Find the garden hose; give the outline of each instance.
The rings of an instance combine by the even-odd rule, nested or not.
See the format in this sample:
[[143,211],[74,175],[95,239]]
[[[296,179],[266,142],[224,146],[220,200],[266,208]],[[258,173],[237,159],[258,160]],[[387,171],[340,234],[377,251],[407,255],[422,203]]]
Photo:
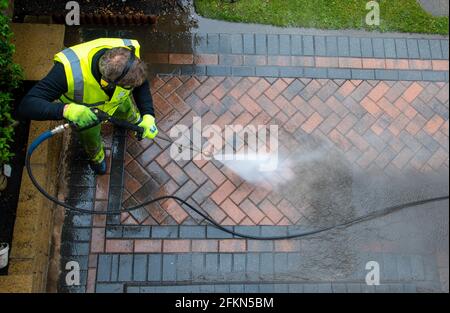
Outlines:
[[[187,207],[202,217],[213,226],[222,231],[237,237],[256,240],[282,240],[300,238],[317,234],[335,229],[342,229],[357,223],[374,219],[400,210],[406,208],[422,205],[428,203],[450,199],[448,195],[420,200],[392,206],[358,217],[342,223],[308,231],[282,236],[256,236],[237,232],[221,225],[208,215],[196,208],[185,200],[173,195],[167,195],[148,200],[134,206],[117,211],[95,211],[74,207],[64,202],[49,194],[37,181],[33,174],[30,161],[33,153],[37,147],[45,141],[57,134],[63,132],[71,126],[70,124],[65,124],[55,128],[55,129],[44,132],[33,141],[27,152],[25,163],[28,174],[32,182],[39,192],[49,200],[69,211],[83,214],[98,215],[116,215],[125,212],[131,212],[153,203],[168,199],[172,199]],[[127,128],[126,123],[122,123],[121,126]]]

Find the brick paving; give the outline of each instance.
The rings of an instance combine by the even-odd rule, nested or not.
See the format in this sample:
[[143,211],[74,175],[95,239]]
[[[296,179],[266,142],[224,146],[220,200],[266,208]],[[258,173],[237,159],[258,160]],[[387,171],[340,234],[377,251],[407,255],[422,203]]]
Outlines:
[[[403,170],[412,170],[420,172],[448,171],[448,83],[394,81],[375,81],[333,80],[244,78],[168,76],[154,78],[152,85],[159,124],[163,135],[175,125],[182,124],[192,127],[192,116],[200,116],[212,124],[279,125],[281,151],[293,152],[302,145],[302,141],[308,136],[319,138],[326,144],[337,149],[359,168],[394,175]],[[298,209],[274,191],[270,179],[261,188],[243,180],[219,162],[191,161],[176,162],[170,159],[170,145],[161,140],[138,142],[128,135],[125,157],[124,196],[125,205],[129,206],[160,195],[174,194],[185,198],[201,207],[223,225],[290,225],[301,224],[303,219],[302,208]],[[195,217],[171,199],[131,214],[123,213],[120,223],[128,225],[162,225],[197,224]]]
[[[296,42],[294,35],[271,35],[249,34],[227,35],[209,34],[199,39],[193,51],[177,51],[159,46],[150,51],[143,59],[166,67],[152,66],[153,70],[162,73],[151,80],[151,87],[161,136],[167,136],[174,125],[193,127],[193,117],[201,117],[203,124],[230,125],[279,125],[279,148],[282,163],[300,151],[307,152],[320,147],[330,154],[337,154],[353,170],[394,178],[404,173],[423,175],[449,173],[448,56],[445,45],[449,40],[429,40],[302,36]],[[207,226],[201,217],[171,199],[118,216],[84,216],[68,213],[63,240],[62,261],[79,260],[83,272],[81,288],[69,288],[61,285],[61,290],[71,292],[339,292],[409,292],[442,290],[441,281],[448,280],[448,266],[443,265],[447,256],[395,254],[391,243],[384,240],[362,245],[367,255],[339,279],[315,277],[306,282],[301,275],[312,266],[306,260],[314,250],[309,241],[261,241],[241,239]],[[73,158],[77,175],[86,179],[79,185],[76,179],[69,182],[71,189],[67,199],[78,205],[100,211],[120,209],[123,200],[125,208],[161,195],[177,195],[205,211],[219,223],[235,231],[255,235],[284,235],[314,227],[316,221],[310,219],[322,204],[307,198],[291,198],[277,188],[277,183],[284,178],[266,177],[258,184],[244,180],[218,161],[195,160],[175,161],[170,156],[170,143],[160,139],[138,142],[129,133],[104,129],[110,173],[94,180],[79,155]],[[364,262],[374,259],[381,260],[390,282],[373,288],[364,284]]]

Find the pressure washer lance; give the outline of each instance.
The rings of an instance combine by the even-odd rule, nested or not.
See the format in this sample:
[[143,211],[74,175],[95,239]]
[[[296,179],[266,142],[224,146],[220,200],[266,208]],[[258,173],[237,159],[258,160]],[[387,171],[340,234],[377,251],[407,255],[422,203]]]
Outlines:
[[[173,195],[167,195],[148,200],[137,205],[117,211],[94,211],[78,208],[61,201],[47,192],[37,181],[32,172],[30,161],[32,154],[40,144],[57,134],[62,133],[72,127],[78,130],[82,130],[90,128],[107,121],[112,123],[117,126],[136,132],[136,136],[140,140],[142,139],[143,129],[138,126],[123,120],[119,120],[98,109],[93,109],[93,112],[97,115],[98,119],[94,124],[83,128],[77,128],[73,123],[68,123],[58,126],[52,130],[45,131],[32,142],[27,152],[25,163],[28,174],[35,187],[48,199],[58,205],[63,207],[69,211],[85,214],[98,215],[116,215],[125,212],[130,212],[153,203],[168,199],[172,199],[187,207],[201,216],[213,226],[236,237],[258,240],[280,240],[300,238],[317,234],[335,229],[344,229],[354,224],[359,223],[383,216],[400,210],[405,208],[417,206],[432,202],[442,201],[449,199],[449,195],[415,201],[385,208],[342,223],[321,228],[283,236],[257,236],[236,232],[219,224],[211,217],[206,213],[199,210],[185,200]],[[175,144],[172,140],[159,138],[168,141]]]

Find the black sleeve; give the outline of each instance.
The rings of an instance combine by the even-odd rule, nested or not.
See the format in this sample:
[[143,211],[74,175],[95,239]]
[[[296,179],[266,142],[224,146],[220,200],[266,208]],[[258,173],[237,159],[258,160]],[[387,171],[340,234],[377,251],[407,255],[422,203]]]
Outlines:
[[135,100],[137,106],[141,114],[142,115],[149,114],[153,116],[154,116],[154,113],[153,102],[150,90],[150,85],[148,80],[146,80],[142,85],[138,87],[133,89],[133,96]]
[[54,103],[52,102],[60,98],[62,94],[66,93],[68,88],[64,68],[61,63],[56,63],[46,77],[41,80],[34,86],[31,89],[22,100],[18,109],[19,116],[26,119],[39,120],[58,120],[63,119],[63,112],[64,104],[60,103]]

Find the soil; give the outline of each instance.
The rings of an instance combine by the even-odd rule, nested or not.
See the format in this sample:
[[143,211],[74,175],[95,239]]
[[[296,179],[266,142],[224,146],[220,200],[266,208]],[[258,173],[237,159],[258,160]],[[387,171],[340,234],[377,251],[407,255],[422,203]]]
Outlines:
[[[106,14],[153,14],[158,15],[178,7],[182,0],[121,0],[117,1],[103,0],[79,0],[77,1],[80,5],[81,13]],[[34,16],[60,14],[69,11],[65,9],[66,1],[54,0],[36,0],[32,1],[24,0],[16,0],[14,6],[14,14],[15,20],[20,20],[26,15],[30,15]]]
[[[27,146],[27,142],[29,130],[29,121],[19,121],[19,125],[15,129],[15,140],[11,146],[11,150],[15,155],[10,162],[12,169],[12,175],[8,180],[8,184],[6,190],[0,192],[0,242],[5,242],[11,245],[17,206],[23,170],[25,161],[25,157]],[[15,99],[18,99],[15,104],[16,107],[24,94],[30,89],[33,84],[25,81],[20,91],[15,95]],[[0,275],[7,275],[7,268],[0,270]],[[16,119],[16,113],[12,114]]]

